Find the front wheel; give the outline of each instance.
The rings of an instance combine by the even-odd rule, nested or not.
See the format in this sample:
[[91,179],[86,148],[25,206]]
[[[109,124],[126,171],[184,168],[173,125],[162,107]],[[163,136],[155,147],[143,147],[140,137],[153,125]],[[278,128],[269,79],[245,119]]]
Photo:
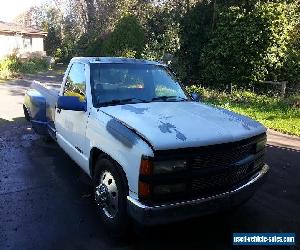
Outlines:
[[115,232],[120,234],[124,234],[128,225],[127,204],[127,200],[128,188],[126,178],[124,173],[120,166],[111,160],[106,158],[99,158],[96,163],[93,179],[94,194],[95,200],[100,216],[102,222],[111,230]]

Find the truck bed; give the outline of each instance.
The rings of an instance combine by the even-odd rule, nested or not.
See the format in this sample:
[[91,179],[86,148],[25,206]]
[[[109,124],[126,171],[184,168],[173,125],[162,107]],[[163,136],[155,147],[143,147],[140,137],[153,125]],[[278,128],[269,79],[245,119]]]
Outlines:
[[33,124],[33,128],[40,134],[46,134],[47,131],[55,133],[54,118],[55,120],[55,108],[57,101],[61,85],[61,82],[53,83],[42,83],[34,80],[29,89],[25,94],[24,109],[25,112],[28,112],[29,118]]
[[61,86],[61,82],[49,83],[46,82],[44,83],[37,81],[33,81],[30,87],[32,89],[36,89],[38,91],[42,91],[47,93],[51,93],[53,95],[58,95]]

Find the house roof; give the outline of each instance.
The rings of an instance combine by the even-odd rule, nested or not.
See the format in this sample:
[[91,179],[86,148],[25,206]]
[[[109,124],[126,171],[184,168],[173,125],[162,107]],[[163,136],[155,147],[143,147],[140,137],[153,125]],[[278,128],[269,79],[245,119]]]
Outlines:
[[46,36],[48,32],[44,32],[40,30],[30,27],[24,27],[20,25],[13,23],[11,23],[0,21],[0,32],[4,33],[19,34],[37,35]]

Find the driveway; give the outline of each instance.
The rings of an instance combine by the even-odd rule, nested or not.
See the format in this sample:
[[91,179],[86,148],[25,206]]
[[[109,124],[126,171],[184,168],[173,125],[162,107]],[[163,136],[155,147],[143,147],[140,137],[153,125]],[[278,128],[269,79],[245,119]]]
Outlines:
[[[23,93],[35,76],[26,76],[26,78],[10,82],[9,84],[0,84],[0,214],[0,249],[221,249],[232,249],[232,232],[296,232],[297,246],[288,249],[299,249],[300,219],[300,139],[270,131],[266,157],[266,161],[271,167],[271,173],[265,184],[255,195],[251,200],[234,213],[227,213],[208,216],[185,222],[164,226],[150,228],[135,232],[127,241],[120,241],[113,238],[101,227],[91,195],[90,180],[68,156],[54,143],[46,143],[38,136],[34,134],[29,124],[24,121],[22,109]],[[59,78],[53,73],[49,72],[38,77],[38,79],[56,82]]]

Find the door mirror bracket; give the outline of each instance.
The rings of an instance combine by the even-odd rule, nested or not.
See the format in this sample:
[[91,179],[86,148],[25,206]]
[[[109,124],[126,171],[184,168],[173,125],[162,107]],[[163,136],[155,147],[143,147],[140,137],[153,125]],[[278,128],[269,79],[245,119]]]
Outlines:
[[199,102],[201,99],[199,94],[195,93],[191,93],[191,99],[196,102]]

